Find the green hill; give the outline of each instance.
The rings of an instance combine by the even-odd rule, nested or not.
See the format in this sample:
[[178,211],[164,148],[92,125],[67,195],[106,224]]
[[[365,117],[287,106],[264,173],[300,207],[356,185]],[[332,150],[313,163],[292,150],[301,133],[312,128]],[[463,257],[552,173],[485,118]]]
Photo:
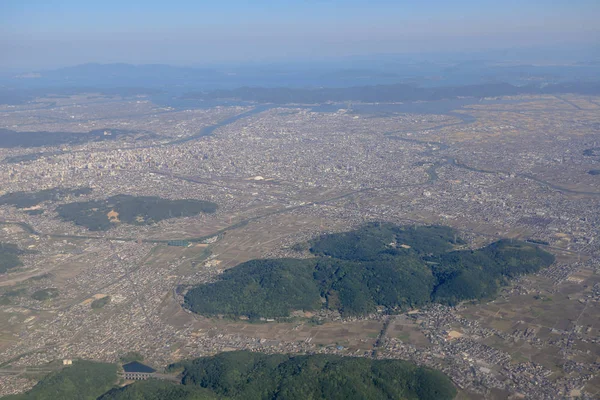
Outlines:
[[386,254],[395,256],[402,255],[439,254],[452,250],[454,245],[465,244],[463,240],[457,236],[457,232],[450,227],[440,226],[400,226],[384,223],[370,223],[354,231],[325,235],[312,241],[310,250],[313,254],[347,260],[358,261],[367,261],[379,259]]
[[117,366],[113,364],[109,364],[86,361],[75,361],[73,365],[52,373],[44,378],[39,382],[29,391],[22,394],[4,397],[3,399],[10,400],[55,400],[59,399],[68,400],[95,400],[112,387],[117,381]]
[[209,390],[193,386],[189,386],[179,385],[175,383],[155,380],[147,380],[129,385],[122,388],[117,388],[110,391],[97,399],[100,400],[215,400],[219,398],[215,393]]
[[61,218],[66,221],[70,221],[94,231],[107,230],[117,224],[123,223],[137,225],[149,225],[165,219],[192,216],[202,213],[214,213],[217,209],[217,205],[211,202],[193,199],[175,200],[170,200],[152,196],[143,196],[139,197],[128,195],[117,195],[104,200],[70,203],[59,206],[56,210]]
[[152,380],[136,382],[124,387],[115,387],[117,379],[117,365],[83,361],[76,361],[73,366],[62,369],[47,376],[27,393],[5,397],[9,400],[169,400],[255,400],[338,400],[400,399],[413,400],[447,400],[455,398],[456,390],[450,380],[441,372],[398,360],[378,360],[330,355],[271,355],[241,351],[236,351],[196,359],[172,365],[168,369],[174,372],[183,370],[181,384],[165,381]]
[[364,358],[343,357],[332,355],[270,355],[240,351],[219,354],[213,357],[201,358],[180,364],[184,367],[183,383],[209,389],[226,399],[311,399],[315,400],[356,399],[364,400],[375,399],[406,399],[439,400],[452,399],[456,394],[456,390],[448,378],[440,372],[398,360],[375,360]]
[[47,189],[35,192],[13,192],[0,196],[0,205],[4,205],[6,204],[15,206],[17,208],[28,208],[36,206],[45,201],[54,201],[68,199],[73,197],[77,197],[91,193],[92,189],[83,187],[84,188],[77,188],[73,189],[65,188],[59,188]]
[[313,278],[313,264],[304,260],[283,259],[279,260],[255,260],[244,263],[241,267],[228,270],[223,273],[222,280],[212,284],[199,286],[187,294],[186,301],[192,311],[205,314],[220,314],[276,317],[287,316],[293,309],[302,309],[311,310],[320,307],[320,291]]
[[379,305],[391,309],[406,309],[434,302],[453,304],[463,300],[491,298],[508,279],[518,275],[534,272],[551,264],[555,260],[552,255],[529,243],[502,240],[476,250],[456,250],[456,246],[464,243],[451,228],[438,226],[418,227],[373,223],[354,231],[323,236],[311,242],[310,251],[317,257],[303,260],[289,259],[252,260],[224,272],[219,281],[198,286],[190,290],[185,297],[186,306],[193,312],[209,315],[247,316],[253,318],[275,318],[289,316],[293,310],[315,311],[323,307],[338,311],[344,315],[362,315],[375,311]]
[[11,269],[18,267],[23,265],[19,257],[19,256],[25,252],[21,250],[15,245],[13,244],[4,243],[0,243],[0,273],[4,273]]

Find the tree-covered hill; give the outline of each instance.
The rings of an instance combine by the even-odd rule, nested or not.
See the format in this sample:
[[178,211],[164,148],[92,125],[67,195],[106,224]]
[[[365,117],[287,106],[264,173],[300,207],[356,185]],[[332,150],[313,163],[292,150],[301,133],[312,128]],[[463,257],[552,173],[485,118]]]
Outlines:
[[41,190],[36,192],[13,192],[0,196],[0,205],[4,205],[6,204],[15,206],[17,208],[28,208],[36,206],[45,201],[58,200],[62,200],[66,198],[70,198],[88,194],[92,191],[90,188],[83,187],[74,189],[64,188],[57,188]]
[[542,267],[546,267],[554,262],[554,256],[529,243],[507,240],[500,240],[481,249],[456,251],[435,255],[427,258],[432,263],[432,270],[438,281],[432,296],[433,300],[445,303],[454,304],[461,300],[487,298],[494,295],[499,285],[503,284],[508,279],[524,274],[536,272]]
[[117,366],[113,364],[100,363],[89,361],[75,361],[72,366],[66,367],[47,376],[39,382],[29,391],[22,394],[4,397],[3,399],[10,400],[55,400],[59,399],[68,400],[95,400],[104,393],[113,387],[117,380]]
[[186,306],[194,312],[207,315],[247,316],[253,318],[275,318],[288,316],[294,310],[315,311],[322,307],[338,311],[344,315],[366,315],[381,306],[391,310],[416,307],[432,302],[455,304],[462,300],[490,298],[509,278],[536,271],[553,263],[555,257],[532,244],[516,241],[502,240],[476,250],[461,250],[456,247],[464,243],[452,228],[436,226],[420,227],[373,223],[354,231],[323,236],[310,243],[310,251],[317,257],[309,259],[252,260],[224,272],[219,281],[198,286],[190,290],[185,297]]
[[0,243],[0,274],[4,273],[13,268],[23,266],[19,256],[25,252],[21,250],[16,245],[7,243]]
[[182,372],[181,384],[169,381],[148,380],[117,388],[117,365],[83,361],[76,361],[73,366],[64,368],[47,376],[28,392],[6,397],[7,400],[208,400],[220,399],[225,400],[346,400],[395,399],[418,400],[449,400],[455,397],[456,389],[448,378],[441,372],[400,360],[378,360],[330,355],[270,355],[237,350],[170,365],[169,369],[174,373]]
[[378,259],[385,255],[439,254],[453,249],[454,245],[464,244],[464,242],[452,228],[444,226],[399,226],[383,223],[370,223],[354,231],[324,235],[317,239],[312,241],[310,250],[313,254],[354,261],[366,261]]
[[196,288],[185,297],[192,311],[208,314],[246,315],[252,317],[269,316],[275,317],[288,316],[291,310],[299,309],[312,310],[320,307],[320,291],[313,278],[314,267],[311,261],[290,259],[278,260],[254,260],[243,264],[242,268],[236,268],[225,271],[222,276],[222,280],[209,285],[202,285]]
[[183,364],[184,368],[183,384],[195,385],[210,389],[219,395],[232,399],[362,399],[406,399],[437,400],[452,399],[456,393],[454,387],[448,378],[440,372],[398,360],[377,360],[329,355],[289,356],[242,352],[221,353],[214,357],[200,358]]
[[405,399],[438,400],[452,399],[456,394],[456,390],[448,378],[440,372],[398,360],[375,360],[364,358],[343,357],[332,355],[270,355],[240,351],[219,354],[213,357],[201,358],[180,364],[184,367],[183,378],[184,385],[193,385],[209,389],[218,395],[228,399],[311,399],[315,400],[356,399],[364,400],[375,399]]
[[158,222],[165,219],[192,216],[202,213],[214,213],[217,209],[217,204],[207,201],[191,199],[175,200],[170,200],[152,196],[145,196],[117,195],[104,200],[70,203],[59,206],[56,210],[61,218],[66,221],[70,221],[94,231],[107,230],[116,224],[123,223],[137,225],[146,225]]
[[220,398],[215,393],[209,390],[195,386],[188,386],[170,382],[155,380],[148,380],[139,382],[120,388],[115,388],[97,399],[100,400],[215,400]]

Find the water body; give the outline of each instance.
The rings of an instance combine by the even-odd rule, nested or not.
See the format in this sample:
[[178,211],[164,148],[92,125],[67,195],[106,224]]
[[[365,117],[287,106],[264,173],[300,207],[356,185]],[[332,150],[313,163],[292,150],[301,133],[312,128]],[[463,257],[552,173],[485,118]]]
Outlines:
[[389,103],[355,103],[350,102],[342,103],[327,103],[311,107],[311,110],[317,112],[335,112],[341,109],[346,109],[351,108],[352,112],[358,114],[397,113],[426,114],[433,114],[452,115],[462,119],[466,122],[472,122],[473,117],[460,113],[454,113],[468,105],[488,105],[511,104],[518,104],[524,102],[521,100],[481,100],[472,98],[466,99],[453,99],[423,102]]
[[[440,162],[434,164],[426,171],[429,176],[429,183],[432,183],[436,181],[438,177],[437,173],[437,169],[445,165],[450,165],[459,168],[475,172],[489,174],[502,174],[509,175],[510,173],[506,171],[502,171],[484,170],[472,167],[459,162],[453,158],[447,158]],[[538,178],[530,174],[524,173],[517,173],[513,176],[530,180],[546,187],[560,192],[574,194],[592,196],[600,196],[600,192],[583,191],[566,188]]]
[[[483,170],[468,166],[459,162],[453,158],[443,158],[442,160],[434,163],[425,170],[428,176],[427,184],[432,184],[436,182],[439,177],[437,172],[439,168],[444,166],[449,165],[459,168],[466,169],[474,172],[494,174],[499,172],[493,171]],[[427,162],[423,162],[415,164],[418,166],[422,166],[428,164]]]
[[[268,105],[259,105],[250,110],[225,119],[213,125],[205,127],[195,134],[187,137],[181,138],[165,143],[140,146],[126,147],[122,149],[132,149],[153,148],[177,144],[183,143],[212,135],[215,130],[244,118],[260,113],[272,107]],[[44,156],[55,156],[72,153],[82,152],[86,152],[89,150],[77,150],[73,151],[40,152],[5,158],[2,162],[5,163],[17,163],[29,161],[33,161]],[[114,151],[111,149],[107,150],[98,150],[95,152],[110,151]]]
[[229,100],[203,100],[186,98],[182,97],[184,93],[182,92],[166,92],[162,93],[159,93],[149,96],[149,100],[156,105],[163,107],[170,107],[176,110],[203,109],[208,109],[221,106],[225,107],[238,106],[251,106],[255,105],[249,102]]
[[[50,109],[55,108],[57,103],[56,102],[52,102],[48,103],[39,102],[40,106],[36,107],[30,107],[24,108],[22,107],[6,108],[2,110],[2,113],[12,113],[23,112],[24,110],[29,111],[35,111],[46,110]],[[22,104],[18,104],[16,105],[23,106],[28,106],[27,102]]]
[[595,147],[597,148],[590,148],[583,151],[583,155],[585,156],[592,157],[600,156],[600,147]]
[[257,106],[250,110],[225,119],[218,123],[204,128],[197,133],[193,135],[183,138],[172,141],[163,145],[170,145],[183,143],[201,138],[203,137],[212,136],[214,131],[219,128],[230,124],[235,122],[239,120],[262,112],[268,110],[273,106],[265,105]]
[[449,147],[447,144],[439,142],[431,141],[425,141],[416,139],[408,138],[397,136],[388,136],[389,139],[402,141],[412,143],[427,145],[428,149],[422,155],[432,155],[434,151],[439,151],[448,149]]
[[443,100],[427,102],[388,103],[327,103],[312,107],[312,111],[319,112],[335,112],[341,109],[346,109],[351,108],[352,112],[358,114],[396,113],[429,114],[446,114],[470,104],[479,103],[474,99],[454,99],[450,100]]
[[[463,163],[452,157],[442,157],[427,168],[425,172],[428,174],[428,184],[432,184],[436,182],[439,177],[437,172],[439,168],[447,165],[479,173],[492,174],[505,174],[509,176],[510,172],[504,171],[486,170],[472,167]],[[443,143],[431,141],[425,141],[397,136],[388,136],[389,139],[402,141],[426,145],[427,149],[421,154],[424,156],[435,157],[438,152],[448,149],[450,147]],[[566,193],[577,194],[592,196],[600,196],[600,192],[595,192],[574,190],[560,186],[538,178],[532,175],[523,173],[518,173],[514,176],[527,179],[555,190]],[[591,175],[600,175],[600,170],[587,171]],[[427,162],[421,162],[416,165],[421,166],[431,163]]]

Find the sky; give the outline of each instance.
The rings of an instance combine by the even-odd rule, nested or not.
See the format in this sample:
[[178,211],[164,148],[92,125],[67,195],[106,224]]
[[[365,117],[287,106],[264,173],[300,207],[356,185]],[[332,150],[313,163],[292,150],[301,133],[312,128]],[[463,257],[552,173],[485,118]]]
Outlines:
[[153,63],[180,65],[209,65],[221,63],[248,63],[324,60],[355,55],[427,52],[456,52],[536,46],[600,45],[600,0],[452,0],[345,0],[247,0],[161,0],[107,0],[97,1],[75,0],[0,0],[0,68],[43,69],[93,62],[105,63],[122,62],[138,64]]

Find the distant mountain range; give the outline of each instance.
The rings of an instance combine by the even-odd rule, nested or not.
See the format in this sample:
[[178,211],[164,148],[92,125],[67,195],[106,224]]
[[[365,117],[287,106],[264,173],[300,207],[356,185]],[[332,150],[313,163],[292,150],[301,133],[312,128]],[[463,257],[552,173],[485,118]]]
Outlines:
[[502,62],[495,60],[426,61],[390,60],[384,58],[378,61],[356,60],[326,64],[292,64],[237,66],[223,66],[208,68],[175,66],[156,64],[139,65],[123,64],[86,64],[52,70],[23,72],[0,77],[0,104],[20,104],[48,94],[65,95],[89,92],[125,96],[166,94],[170,97],[200,100],[235,99],[246,101],[277,103],[319,103],[329,101],[357,101],[374,102],[397,101],[423,101],[463,97],[489,97],[518,94],[563,93],[597,94],[600,80],[600,63],[591,61],[551,65],[539,65]]
[[468,97],[477,98],[508,96],[528,94],[561,94],[570,93],[590,95],[600,95],[600,82],[592,83],[564,83],[548,85],[538,85],[516,86],[505,83],[470,85],[450,87],[423,88],[404,84],[368,86],[341,88],[304,89],[290,88],[270,88],[248,87],[232,90],[221,90],[206,92],[187,93],[183,98],[202,100],[234,100],[264,103],[287,104],[291,103],[306,104],[317,104],[329,102],[340,102],[353,101],[369,103],[411,102],[418,101],[435,101]]
[[32,72],[14,76],[14,79],[23,80],[23,79],[36,80],[49,84],[88,85],[95,85],[134,86],[139,84],[150,86],[181,83],[202,78],[218,77],[224,74],[213,69],[181,67],[156,64],[136,65],[120,63],[112,64],[100,64],[90,63],[81,65],[52,70]]
[[111,87],[128,86],[158,88],[177,86],[206,90],[219,89],[232,89],[243,86],[286,87],[341,87],[406,83],[412,83],[422,86],[454,86],[459,85],[503,82],[519,85],[530,83],[553,83],[596,80],[600,77],[600,60],[593,57],[587,60],[539,63],[517,61],[496,57],[481,58],[477,57],[469,59],[458,55],[452,56],[434,57],[429,60],[417,57],[374,56],[370,58],[351,58],[328,62],[231,65],[224,65],[207,67],[175,66],[160,64],[150,64],[136,65],[120,63],[106,64],[91,63],[51,70],[24,71],[4,76],[0,84],[35,87],[44,86],[82,86]]

